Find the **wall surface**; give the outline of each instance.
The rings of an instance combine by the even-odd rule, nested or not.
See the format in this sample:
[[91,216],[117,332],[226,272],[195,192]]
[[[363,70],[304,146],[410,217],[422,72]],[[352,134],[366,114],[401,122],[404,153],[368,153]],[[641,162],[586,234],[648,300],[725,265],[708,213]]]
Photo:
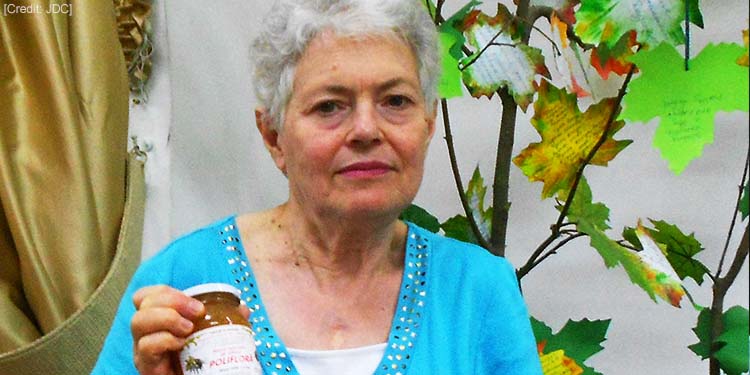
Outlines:
[[[287,196],[285,178],[275,169],[255,129],[248,46],[269,3],[265,1],[228,1],[181,0],[157,2],[156,32],[158,40],[151,102],[133,110],[133,133],[153,146],[149,154],[149,202],[144,257],[149,257],[171,239],[228,214],[265,209],[283,202]],[[568,320],[613,318],[604,350],[587,362],[606,375],[647,374],[707,375],[707,362],[701,361],[685,347],[697,341],[691,330],[698,314],[687,302],[678,310],[662,302],[654,304],[639,288],[631,284],[622,268],[607,270],[600,256],[588,246],[588,241],[580,238],[547,260],[522,281],[531,313],[557,330]],[[611,225],[618,234],[623,226],[633,226],[639,218],[665,219],[696,235],[707,249],[698,257],[714,270],[724,243],[748,145],[748,113],[722,113],[717,116],[715,142],[705,148],[703,157],[692,163],[680,177],[672,174],[651,144],[657,122],[627,124],[617,138],[636,140],[606,168],[592,167],[586,172],[596,201],[606,202],[611,211]],[[477,164],[486,176],[491,176],[500,114],[498,100],[463,98],[450,101],[450,114],[461,168],[466,179]],[[530,184],[518,169],[512,166],[509,259],[518,267],[545,237],[557,214],[552,201],[540,201],[541,183]],[[451,175],[442,131],[440,127],[430,148],[423,185],[416,202],[444,220],[461,211]],[[748,2],[744,0],[703,0],[702,7],[707,29],[694,31],[693,51],[698,51],[709,41],[741,41],[740,30],[747,27]],[[748,272],[746,263],[739,279],[728,296],[725,306],[748,305]],[[514,154],[540,138],[528,123],[529,114],[520,114]],[[710,304],[708,282],[700,289],[690,281],[686,283],[698,304]],[[544,39],[535,35],[537,45],[545,44]],[[447,6],[457,8],[458,2],[451,0]]]

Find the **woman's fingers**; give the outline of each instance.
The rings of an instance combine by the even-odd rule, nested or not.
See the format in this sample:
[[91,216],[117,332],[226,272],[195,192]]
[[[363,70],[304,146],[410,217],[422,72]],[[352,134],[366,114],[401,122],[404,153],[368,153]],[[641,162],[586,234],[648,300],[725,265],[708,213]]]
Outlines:
[[134,305],[138,311],[154,307],[167,307],[175,310],[186,318],[192,320],[201,316],[204,312],[204,306],[197,300],[188,296],[176,289],[162,285],[144,287],[134,294],[133,299]]
[[172,360],[169,353],[180,350],[184,344],[185,339],[177,337],[168,332],[157,332],[141,337],[135,344],[135,350],[134,361],[136,367],[141,375],[172,375],[176,373],[172,367]]
[[245,320],[249,320],[250,315],[250,311],[248,307],[243,303],[244,304],[240,304],[239,308],[241,313]]
[[[205,314],[205,307],[197,300],[188,296],[176,289],[162,285],[145,287],[135,292],[133,296],[133,302],[137,310],[131,321],[131,331],[134,341],[134,357],[136,366],[141,374],[156,375],[170,375],[174,374],[172,355],[183,347],[187,336],[192,332],[194,326],[192,322],[201,317]],[[241,303],[239,310],[244,319],[248,319],[250,312],[247,306]]]
[[187,337],[192,331],[193,327],[193,323],[179,314],[175,309],[164,307],[153,307],[137,311],[131,321],[131,331],[135,342],[142,337],[152,333],[164,331],[168,332],[178,337]]
[[133,294],[133,302],[137,310],[131,321],[131,331],[134,341],[134,357],[136,366],[141,374],[158,375],[169,375],[173,373],[171,354],[181,349],[187,336],[192,332],[193,325],[191,321],[201,317],[205,312],[204,306],[198,301],[173,288],[161,285],[142,288]]

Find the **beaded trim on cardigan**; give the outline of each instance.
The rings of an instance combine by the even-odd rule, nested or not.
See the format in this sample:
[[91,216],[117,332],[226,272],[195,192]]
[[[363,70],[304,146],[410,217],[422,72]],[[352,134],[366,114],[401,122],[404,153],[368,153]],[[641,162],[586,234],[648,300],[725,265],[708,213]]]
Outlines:
[[[421,323],[427,290],[427,280],[429,247],[429,240],[417,234],[413,224],[408,223],[409,227],[406,246],[404,269],[396,312],[393,318],[386,349],[374,375],[405,375],[408,370]],[[232,223],[227,225],[218,233],[220,238],[220,248],[231,270],[233,282],[242,291],[242,298],[251,311],[251,321],[255,335],[256,354],[265,374],[276,375],[288,374],[299,375],[284,345],[271,325],[259,295],[258,289],[233,218]]]

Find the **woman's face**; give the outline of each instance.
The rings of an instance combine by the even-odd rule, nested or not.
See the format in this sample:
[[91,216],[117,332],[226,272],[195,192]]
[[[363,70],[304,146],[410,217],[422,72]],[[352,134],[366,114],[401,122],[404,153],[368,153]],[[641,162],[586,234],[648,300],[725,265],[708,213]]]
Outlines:
[[291,199],[305,210],[325,215],[398,215],[413,199],[421,182],[425,155],[434,130],[434,116],[429,115],[422,95],[416,59],[408,45],[395,38],[383,37],[350,38],[338,37],[331,33],[323,33],[312,40],[298,63],[294,77],[292,94],[285,111],[283,128],[278,134],[261,125],[261,130],[277,165],[288,177]]

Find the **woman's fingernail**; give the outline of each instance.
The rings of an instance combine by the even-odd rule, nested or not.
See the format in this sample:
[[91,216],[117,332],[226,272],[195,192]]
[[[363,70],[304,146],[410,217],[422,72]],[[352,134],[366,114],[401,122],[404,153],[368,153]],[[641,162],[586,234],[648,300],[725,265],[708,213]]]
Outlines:
[[199,313],[203,308],[203,304],[200,302],[196,300],[191,300],[188,306],[192,313]]
[[193,323],[187,320],[183,319],[180,322],[180,327],[185,331],[191,332],[193,328]]

